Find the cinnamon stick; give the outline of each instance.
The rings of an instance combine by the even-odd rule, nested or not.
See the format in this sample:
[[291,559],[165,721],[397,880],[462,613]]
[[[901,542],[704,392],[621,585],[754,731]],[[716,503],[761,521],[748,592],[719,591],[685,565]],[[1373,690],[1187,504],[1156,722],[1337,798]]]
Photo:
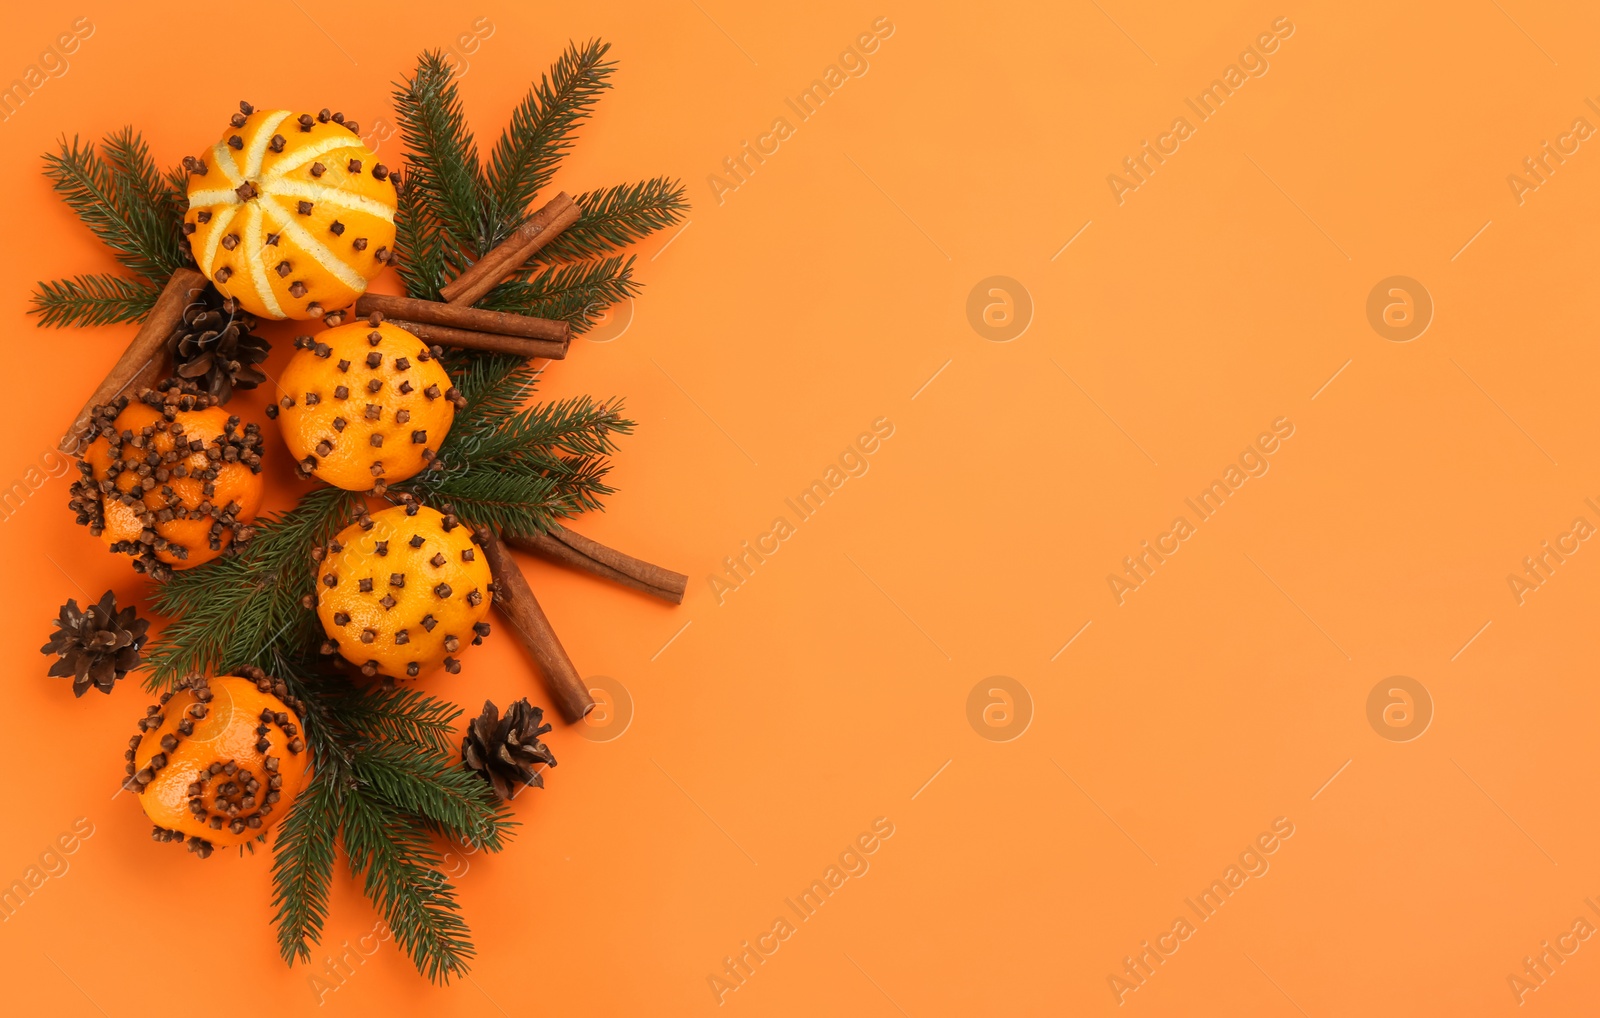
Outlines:
[[587,688],[560,642],[515,560],[498,536],[487,530],[479,530],[480,543],[490,566],[496,585],[493,603],[509,623],[539,667],[551,696],[568,722],[576,724],[596,706]]
[[385,318],[389,323],[406,330],[424,341],[445,346],[512,354],[525,358],[540,357],[559,360],[565,358],[568,347],[567,343],[463,329],[396,318]]
[[200,272],[181,267],[173,273],[132,341],[104,380],[94,391],[76,417],[58,446],[59,450],[70,455],[77,453],[90,423],[93,408],[113,400],[125,390],[149,386],[160,380],[166,370],[165,344],[180,321],[184,310],[207,284]]
[[378,311],[383,317],[469,330],[566,343],[570,341],[570,328],[567,322],[405,297],[366,293],[357,300],[354,313],[361,318]]
[[449,303],[471,306],[509,274],[581,217],[581,208],[564,192],[560,192],[541,208],[510,236],[481,257],[478,261],[441,289],[441,294]]
[[550,533],[536,535],[504,534],[505,542],[515,548],[535,554],[550,561],[616,582],[673,604],[682,604],[688,580],[687,576],[619,552],[558,524]]

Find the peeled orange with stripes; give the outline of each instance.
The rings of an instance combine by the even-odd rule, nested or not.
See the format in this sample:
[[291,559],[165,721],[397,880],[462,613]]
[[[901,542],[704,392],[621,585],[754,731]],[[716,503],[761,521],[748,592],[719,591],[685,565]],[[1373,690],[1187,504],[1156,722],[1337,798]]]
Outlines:
[[391,174],[357,135],[357,125],[325,110],[315,114],[278,110],[257,111],[243,102],[230,127],[200,158],[186,158],[188,207],[182,226],[198,268],[222,292],[259,317],[309,319],[351,305],[390,260],[394,246],[397,194]]

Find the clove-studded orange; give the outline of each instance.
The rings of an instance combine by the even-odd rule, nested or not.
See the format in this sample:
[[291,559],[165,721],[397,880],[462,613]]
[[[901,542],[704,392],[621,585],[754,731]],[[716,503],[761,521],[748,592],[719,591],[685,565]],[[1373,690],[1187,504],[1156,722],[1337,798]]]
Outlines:
[[326,549],[318,549],[316,610],[328,638],[323,653],[338,653],[370,675],[414,678],[442,665],[453,674],[461,669],[457,655],[465,643],[479,644],[491,628],[485,620],[493,598],[491,570],[472,530],[451,516],[412,502],[365,516],[338,534]]
[[404,329],[370,318],[295,340],[299,348],[282,373],[279,384],[286,394],[267,413],[279,416],[283,437],[303,476],[313,476],[347,490],[370,490],[417,475],[432,464],[458,409],[466,404],[432,349]]
[[260,429],[216,406],[213,398],[171,382],[94,408],[79,466],[82,477],[72,485],[70,507],[77,511],[77,521],[105,540],[113,551],[135,556],[134,568],[162,579],[174,569],[192,568],[218,557],[231,541],[247,539],[263,498]]
[[148,709],[127,749],[124,787],[138,794],[143,809],[155,826],[152,837],[159,841],[187,841],[190,850],[207,857],[214,848],[240,845],[261,836],[285,816],[307,782],[310,757],[301,723],[302,706],[279,680],[272,679],[256,668],[244,668],[239,676],[186,678]]
[[260,317],[308,319],[351,304],[390,261],[395,235],[396,188],[388,170],[360,140],[357,124],[325,109],[316,115],[280,110],[256,111],[246,102],[221,138],[199,158],[186,157],[188,206],[182,226],[198,268],[223,293]]

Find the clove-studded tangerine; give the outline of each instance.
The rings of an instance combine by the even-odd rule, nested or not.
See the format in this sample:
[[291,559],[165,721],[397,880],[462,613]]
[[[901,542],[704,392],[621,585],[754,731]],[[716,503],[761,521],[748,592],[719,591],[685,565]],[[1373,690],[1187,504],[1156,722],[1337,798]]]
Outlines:
[[186,157],[188,206],[182,226],[198,268],[220,291],[260,317],[307,319],[350,305],[393,258],[397,188],[390,172],[360,140],[357,124],[325,109],[316,115],[282,110],[257,111],[243,101],[229,128],[200,158]]
[[373,317],[323,331],[319,336],[296,339],[297,350],[280,376],[280,386],[286,394],[267,413],[279,417],[283,437],[303,476],[314,476],[345,490],[382,490],[387,485],[416,475],[431,466],[459,408],[466,404],[437,358],[438,352],[405,330]]
[[260,429],[219,407],[213,398],[172,382],[94,408],[85,438],[87,442],[79,462],[81,478],[72,485],[70,507],[77,511],[77,521],[105,540],[113,551],[135,556],[134,568],[161,579],[175,569],[191,568],[218,557],[231,541],[248,539],[263,496]]
[[239,845],[260,837],[285,816],[307,782],[310,756],[301,720],[302,706],[279,680],[270,678],[258,668],[245,668],[236,676],[187,678],[149,707],[127,749],[124,788],[136,793],[159,841],[186,841],[190,850],[205,858],[215,848]]
[[451,515],[410,502],[365,516],[338,534],[325,549],[318,549],[316,609],[328,639],[322,647],[324,653],[338,653],[371,676],[415,678],[441,665],[452,674],[460,670],[458,655],[465,644],[480,644],[491,628],[485,620],[493,598],[491,570],[472,530]]

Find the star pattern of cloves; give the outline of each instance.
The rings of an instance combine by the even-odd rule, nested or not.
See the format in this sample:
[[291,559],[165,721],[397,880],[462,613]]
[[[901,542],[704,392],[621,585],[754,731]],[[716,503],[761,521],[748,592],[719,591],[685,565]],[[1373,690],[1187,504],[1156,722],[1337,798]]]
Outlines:
[[[135,399],[159,414],[136,431],[123,425],[123,414],[132,401],[126,395],[94,409],[85,438],[85,452],[78,465],[81,476],[71,487],[69,505],[76,513],[76,521],[98,536],[107,528],[107,505],[114,502],[125,508],[140,525],[138,536],[112,542],[110,550],[135,557],[134,568],[160,580],[171,576],[171,566],[161,558],[164,553],[182,566],[200,548],[164,534],[165,525],[184,520],[210,521],[204,532],[204,547],[217,554],[228,541],[245,541],[253,534],[245,507],[237,501],[216,503],[216,483],[224,467],[235,463],[259,476],[261,468],[262,437],[258,426],[229,415],[220,433],[208,441],[188,433],[195,422],[190,415],[214,407],[215,398],[164,382],[161,388],[142,391]],[[174,482],[186,478],[199,482],[199,498],[182,496],[174,487]],[[98,440],[110,447],[103,471],[97,471],[91,455]]]

